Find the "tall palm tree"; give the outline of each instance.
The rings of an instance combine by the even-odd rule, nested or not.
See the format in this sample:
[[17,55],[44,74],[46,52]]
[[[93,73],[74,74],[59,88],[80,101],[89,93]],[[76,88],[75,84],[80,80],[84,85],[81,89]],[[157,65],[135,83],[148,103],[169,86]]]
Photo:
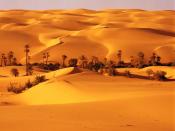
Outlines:
[[152,65],[156,65],[156,54],[154,52],[150,58],[149,64]]
[[120,65],[122,61],[122,50],[118,50],[117,55],[118,61],[119,66]]
[[134,56],[130,56],[130,66],[133,67],[135,66],[135,61]]
[[160,65],[161,63],[161,57],[160,56],[156,56],[156,61],[157,65]]
[[27,43],[27,45],[25,45],[25,49],[26,61],[26,76],[30,75],[29,74],[29,57],[30,47]]
[[92,62],[93,64],[97,64],[98,62],[98,57],[94,56],[92,56]]
[[4,66],[7,66],[7,58],[8,57],[4,56]]
[[5,65],[4,64],[4,61],[5,55],[3,52],[1,55],[1,66]]
[[12,65],[17,65],[17,58],[15,56],[12,61]]
[[67,56],[66,55],[62,55],[62,61],[63,59],[62,63],[62,67],[65,67],[65,62],[67,58]]
[[49,52],[47,52],[46,55],[46,66],[48,64],[48,60],[50,56]]
[[108,62],[108,60],[105,56],[104,61],[104,65],[106,66]]
[[144,62],[144,53],[143,52],[139,52],[138,55],[138,67],[141,68],[143,67],[145,63]]
[[87,58],[83,55],[81,56],[79,57],[81,58],[79,58],[81,62],[80,65],[82,68],[88,67],[87,66],[88,62]]
[[47,53],[43,53],[43,64],[45,64],[46,54]]
[[14,52],[12,51],[11,50],[8,54],[8,59],[10,67],[12,64],[12,60],[14,56]]

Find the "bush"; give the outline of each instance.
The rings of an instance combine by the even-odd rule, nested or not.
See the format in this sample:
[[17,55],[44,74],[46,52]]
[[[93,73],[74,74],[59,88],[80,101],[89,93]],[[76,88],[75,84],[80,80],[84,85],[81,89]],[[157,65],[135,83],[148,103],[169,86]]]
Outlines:
[[128,77],[131,77],[132,74],[131,73],[129,70],[125,70],[124,74]]
[[8,92],[13,92],[14,88],[16,88],[16,83],[10,83],[10,86],[7,88]]
[[99,69],[104,67],[103,63],[99,62],[94,64],[93,63],[92,69],[93,71],[98,72]]
[[152,75],[154,75],[154,71],[152,69],[148,69],[147,71],[146,69],[146,73],[147,73],[149,78],[151,78]]
[[19,76],[19,72],[18,69],[14,68],[12,69],[11,70],[11,74],[16,77]]
[[104,69],[102,68],[101,67],[98,71],[98,73],[103,74],[104,73]]
[[21,93],[25,90],[30,88],[42,82],[46,81],[46,79],[44,75],[42,76],[36,76],[35,80],[33,81],[35,82],[32,82],[29,80],[26,82],[24,86],[19,85],[16,83],[10,83],[10,86],[7,88],[8,92],[12,92],[17,94]]
[[70,59],[68,63],[69,65],[69,67],[77,67],[78,60],[75,58],[71,58],[73,59]]
[[25,84],[26,89],[27,88],[31,88],[33,85],[31,81],[30,82],[30,78]]
[[39,66],[41,64],[36,62],[31,65],[33,66]]
[[60,64],[59,63],[55,64],[50,63],[48,64],[39,64],[38,67],[45,70],[49,70],[54,71],[59,69],[60,68]]
[[22,86],[18,86],[17,83],[10,83],[10,86],[7,88],[8,92],[13,92],[17,94],[22,93],[25,89],[26,88]]
[[111,76],[115,76],[116,74],[115,68],[111,68],[113,67],[107,69],[107,71],[108,75]]
[[154,79],[157,80],[162,81],[167,79],[166,76],[167,73],[164,71],[158,71],[154,73]]
[[44,75],[40,76],[36,76],[34,81],[33,84],[36,85],[42,82],[46,81],[46,79]]

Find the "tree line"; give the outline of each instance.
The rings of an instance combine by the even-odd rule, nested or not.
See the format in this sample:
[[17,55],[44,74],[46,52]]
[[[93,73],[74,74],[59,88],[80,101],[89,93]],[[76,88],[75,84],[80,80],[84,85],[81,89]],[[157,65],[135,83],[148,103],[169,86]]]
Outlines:
[[[24,46],[25,58],[26,72],[26,76],[31,75],[32,75],[34,66],[39,68],[42,69],[50,71],[57,70],[62,68],[71,67],[78,67],[88,69],[92,71],[103,73],[106,72],[111,75],[115,75],[116,69],[117,68],[142,68],[150,66],[155,66],[172,65],[172,63],[164,64],[166,63],[161,63],[161,57],[155,53],[151,53],[153,54],[148,58],[150,59],[146,61],[144,52],[138,52],[136,56],[131,56],[129,62],[125,62],[123,59],[123,51],[119,49],[116,53],[116,60],[112,60],[105,58],[101,61],[97,56],[93,56],[89,58],[84,55],[79,56],[81,57],[75,58],[68,58],[68,56],[64,54],[60,57],[62,57],[62,61],[59,63],[60,62],[54,63],[49,61],[50,55],[51,57],[50,52],[44,52],[42,55],[42,62],[40,63],[31,63],[30,60],[31,58],[29,54],[30,54],[30,47],[28,44]],[[22,64],[17,63],[17,60],[14,54],[14,52],[10,51],[7,55],[3,54],[1,56],[1,66],[5,66],[22,65]],[[14,76],[18,76],[19,74],[18,70],[13,68],[11,72]],[[129,75],[129,71],[125,74]],[[148,74],[151,74],[150,71],[148,71]]]

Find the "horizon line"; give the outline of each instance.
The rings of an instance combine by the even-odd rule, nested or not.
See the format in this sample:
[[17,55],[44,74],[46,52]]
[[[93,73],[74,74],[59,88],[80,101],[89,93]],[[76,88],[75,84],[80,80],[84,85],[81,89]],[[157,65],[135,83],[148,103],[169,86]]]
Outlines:
[[60,8],[55,8],[41,9],[34,9],[20,8],[15,8],[11,9],[0,9],[2,11],[16,11],[14,10],[18,11],[22,10],[21,11],[23,10],[24,11],[42,11],[57,10],[83,10],[96,11],[111,10],[135,10],[150,11],[175,11],[175,9],[148,9],[134,8],[108,8],[96,9],[82,8],[64,8],[66,9]]

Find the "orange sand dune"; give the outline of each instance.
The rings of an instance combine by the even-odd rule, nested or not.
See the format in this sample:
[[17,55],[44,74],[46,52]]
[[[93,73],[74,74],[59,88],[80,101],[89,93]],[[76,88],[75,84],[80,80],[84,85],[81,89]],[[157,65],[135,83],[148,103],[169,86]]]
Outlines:
[[[175,42],[175,36],[174,11],[153,11],[135,10],[137,9],[130,10],[122,9],[118,10],[116,9],[112,9],[97,11],[81,9],[77,10],[57,10],[35,11],[20,10],[2,11],[0,13],[0,37],[3,41],[3,45],[4,49],[0,49],[0,52],[7,52],[9,45],[13,45],[15,47],[20,47],[12,49],[17,53],[18,60],[21,60],[24,55],[22,54],[19,56],[18,52],[23,52],[23,47],[25,43],[30,43],[32,49],[31,54],[35,56],[33,61],[37,62],[41,60],[40,52],[46,51],[50,51],[51,55],[51,61],[59,60],[60,55],[64,54],[64,50],[69,50],[71,47],[73,54],[67,52],[70,57],[78,57],[83,54],[89,57],[93,55],[98,55],[100,51],[101,57],[115,58],[115,54],[117,50],[121,49],[125,53],[123,58],[127,61],[131,55],[136,55],[140,51],[145,52],[146,56],[150,55],[152,51],[157,51],[161,56],[164,62],[174,61],[175,59],[172,55],[174,55],[173,49]],[[85,53],[81,51],[84,46],[88,46]],[[170,49],[171,56],[163,53]],[[63,45],[59,45],[60,41],[65,43]],[[57,47],[62,51],[55,51]],[[97,51],[98,52],[94,53],[95,46]],[[78,45],[80,49],[76,49]],[[71,43],[76,42],[76,45]]]
[[[132,78],[128,78],[119,76],[113,77],[101,75],[97,73],[81,69],[71,68],[62,69],[52,72],[34,71],[34,75],[30,76],[25,76],[25,67],[0,67],[0,130],[5,131],[36,131],[40,130],[45,131],[51,130],[70,131],[146,131],[175,131],[175,94],[174,81],[164,82]],[[155,11],[116,9],[110,9],[98,11],[79,9],[77,10],[52,10],[38,11],[18,10],[0,11],[0,45],[4,48],[0,48],[0,53],[6,53],[11,50],[15,52],[15,55],[20,62],[24,62],[24,45],[29,44],[31,48],[30,54],[32,62],[42,62],[42,56],[44,52],[50,52],[49,62],[60,62],[64,53],[69,58],[76,58],[82,55],[86,55],[89,59],[93,56],[97,56],[101,59],[107,57],[111,59],[116,59],[116,54],[117,50],[123,50],[123,60],[128,61],[131,55],[134,56],[140,51],[144,51],[146,60],[154,51],[162,57],[162,62],[171,62],[175,61],[174,46],[175,48],[175,27],[174,20],[175,11]],[[48,81],[39,84],[27,90],[20,94],[14,94],[6,91],[11,81],[22,85],[29,80],[33,80],[36,75],[45,75]],[[146,75],[146,70],[151,69],[155,71],[162,70],[167,72],[167,77],[171,79],[175,79],[175,75],[174,67],[148,67],[141,69],[132,68],[116,69],[121,72],[128,70],[133,74]],[[10,73],[11,68],[16,68],[20,71],[20,76],[15,78]]]
[[[114,77],[104,76],[88,71],[69,73],[75,70],[72,68],[57,71],[58,74],[53,77],[53,73],[45,75],[47,76],[51,75],[50,80],[40,84],[28,90],[21,94],[6,97],[2,95],[1,100],[0,112],[1,116],[0,122],[0,126],[3,131],[18,130],[36,130],[40,129],[46,131],[49,129],[66,131],[70,130],[77,131],[90,131],[93,129],[97,131],[113,131],[117,130],[122,131],[129,131],[133,130],[138,131],[156,130],[163,131],[172,131],[175,129],[174,124],[175,116],[173,112],[175,108],[174,105],[175,91],[173,87],[174,82],[159,82],[146,80],[132,79],[121,77]],[[21,124],[20,126],[16,125],[16,122]],[[19,105],[13,106],[13,104],[21,104]],[[61,76],[66,73],[68,75]],[[27,126],[30,125],[30,128]]]

